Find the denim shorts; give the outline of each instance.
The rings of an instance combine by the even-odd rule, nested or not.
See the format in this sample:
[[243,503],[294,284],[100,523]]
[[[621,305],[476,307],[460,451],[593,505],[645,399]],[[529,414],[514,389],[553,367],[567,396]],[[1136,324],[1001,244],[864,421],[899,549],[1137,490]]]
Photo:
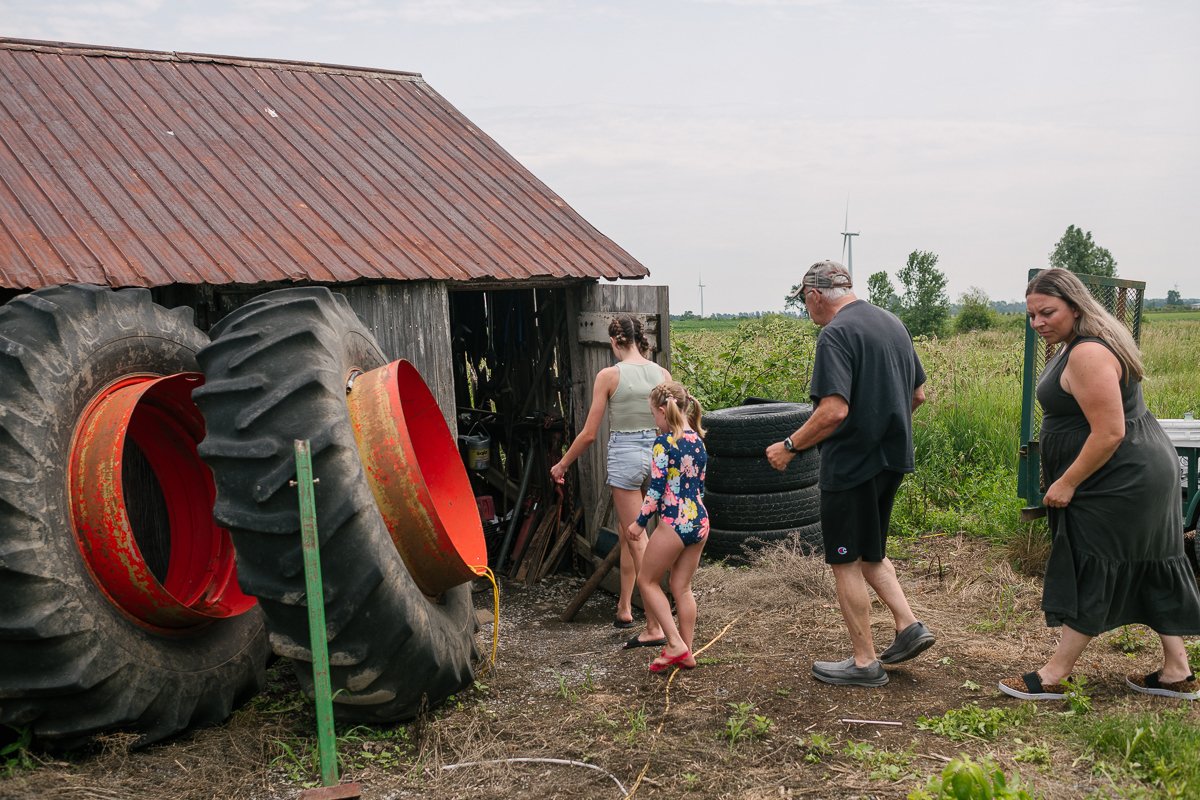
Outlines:
[[652,445],[657,436],[657,432],[653,430],[626,432],[611,432],[608,443],[607,466],[607,484],[615,488],[633,490],[640,490],[650,474]]

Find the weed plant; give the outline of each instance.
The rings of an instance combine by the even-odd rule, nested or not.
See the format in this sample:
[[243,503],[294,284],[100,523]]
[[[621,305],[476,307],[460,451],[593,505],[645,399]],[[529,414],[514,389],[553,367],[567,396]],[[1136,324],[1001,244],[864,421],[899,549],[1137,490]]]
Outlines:
[[1084,744],[1095,771],[1117,782],[1132,778],[1147,790],[1143,796],[1182,798],[1200,796],[1200,760],[1194,756],[1200,749],[1200,728],[1187,710],[1157,713],[1095,715],[1063,719],[1063,732]]
[[917,719],[916,727],[948,738],[953,741],[961,741],[966,739],[987,740],[995,739],[1001,732],[1011,727],[1020,727],[1032,719],[1036,710],[1031,704],[1024,704],[1014,707],[1010,706],[983,708],[973,701],[959,708],[946,711],[942,716],[934,717],[921,716]]
[[915,790],[908,794],[908,800],[1033,800],[1034,796],[1022,785],[1019,775],[1008,777],[1000,767],[988,757],[977,763],[965,754],[949,762],[939,775],[933,776],[924,788]]

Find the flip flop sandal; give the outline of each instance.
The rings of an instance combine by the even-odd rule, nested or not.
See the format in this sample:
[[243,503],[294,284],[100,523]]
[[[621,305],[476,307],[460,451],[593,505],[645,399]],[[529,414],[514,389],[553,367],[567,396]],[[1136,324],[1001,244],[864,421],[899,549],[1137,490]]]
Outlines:
[[1000,681],[998,687],[1001,692],[1023,700],[1042,700],[1065,699],[1068,691],[1067,687],[1061,684],[1043,685],[1037,671],[1026,673],[1022,677],[1007,678]]
[[669,670],[673,665],[682,669],[694,669],[695,663],[690,664],[683,663],[692,657],[690,649],[677,656],[670,656],[666,654],[665,647],[658,658],[665,659],[665,663],[660,663],[656,660],[649,665],[649,670],[655,673],[659,673]]
[[628,620],[614,619],[612,624],[614,628],[625,630],[634,627],[638,624],[636,621],[632,619]]
[[641,640],[638,636],[634,636],[624,643],[621,649],[632,649],[640,647],[661,647],[666,645],[667,639],[663,637],[647,640]]
[[1184,681],[1165,683],[1160,680],[1161,669],[1143,676],[1129,674],[1126,678],[1126,683],[1130,688],[1139,693],[1193,701],[1200,699],[1200,686],[1194,674],[1189,675]]

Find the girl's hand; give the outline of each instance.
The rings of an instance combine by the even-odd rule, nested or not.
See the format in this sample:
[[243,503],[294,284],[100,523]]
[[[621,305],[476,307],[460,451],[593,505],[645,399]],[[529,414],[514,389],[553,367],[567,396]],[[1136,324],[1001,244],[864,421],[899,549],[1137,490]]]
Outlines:
[[1067,506],[1071,501],[1075,492],[1075,487],[1068,485],[1061,478],[1052,484],[1047,490],[1043,498],[1043,506],[1054,508],[1062,508]]
[[556,483],[560,484],[564,483],[566,469],[561,461],[551,466],[550,473],[552,478]]
[[636,542],[641,539],[645,532],[645,528],[638,525],[636,521],[627,526],[626,537],[630,542]]

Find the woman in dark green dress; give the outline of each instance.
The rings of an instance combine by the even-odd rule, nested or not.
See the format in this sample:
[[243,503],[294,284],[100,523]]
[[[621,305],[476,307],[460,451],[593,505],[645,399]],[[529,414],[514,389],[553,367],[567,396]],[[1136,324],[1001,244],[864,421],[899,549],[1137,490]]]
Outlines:
[[1093,637],[1126,624],[1145,624],[1160,635],[1164,666],[1149,675],[1129,675],[1125,681],[1134,691],[1190,700],[1200,699],[1200,684],[1190,670],[1182,636],[1200,634],[1200,593],[1184,552],[1178,462],[1175,450],[1142,399],[1143,368],[1136,344],[1124,326],[1102,308],[1073,273],[1058,268],[1040,272],[1026,287],[1027,307],[1032,328],[1049,344],[1060,346],[1039,379],[1037,394],[1043,413],[1041,463],[1047,487],[1043,496],[1054,538],[1045,578],[1042,606],[1049,626],[1063,626],[1060,641],[1051,659],[1038,670],[999,682],[1001,691],[1023,699],[1062,699],[1068,690],[1062,683],[1070,674],[1077,659]]

